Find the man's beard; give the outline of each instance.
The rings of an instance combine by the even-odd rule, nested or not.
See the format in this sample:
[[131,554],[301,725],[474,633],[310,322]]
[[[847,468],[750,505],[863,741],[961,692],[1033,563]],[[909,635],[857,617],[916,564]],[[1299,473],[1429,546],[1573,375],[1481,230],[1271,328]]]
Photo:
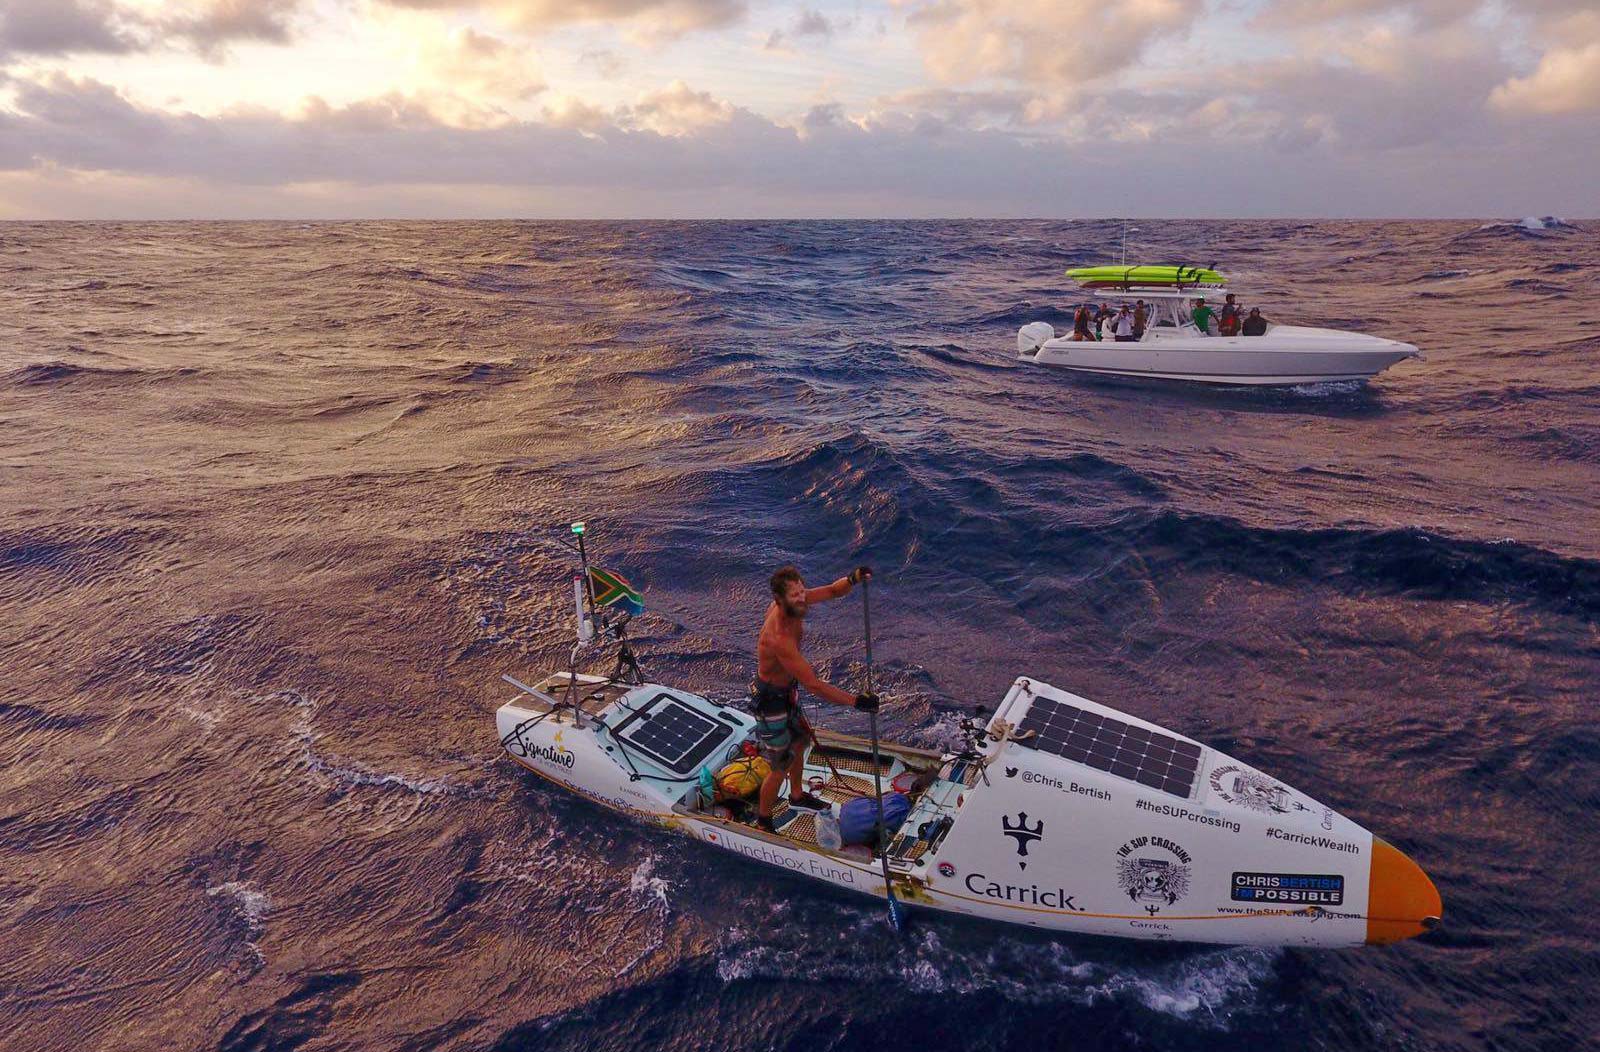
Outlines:
[[786,600],[782,600],[781,606],[786,616],[797,619],[803,619],[806,611],[806,607],[803,603],[798,606],[792,604]]

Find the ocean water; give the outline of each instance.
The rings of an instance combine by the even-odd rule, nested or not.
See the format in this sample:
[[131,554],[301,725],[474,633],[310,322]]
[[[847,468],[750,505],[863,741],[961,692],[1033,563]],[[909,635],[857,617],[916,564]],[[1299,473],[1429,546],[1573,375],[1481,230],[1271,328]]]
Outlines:
[[[1116,222],[0,224],[0,1050],[936,1048],[1564,1050],[1597,1046],[1600,864],[1600,239],[1593,224],[1539,231],[1467,222],[1139,223],[1138,256],[1221,266],[1269,317],[1403,337],[1427,353],[1362,386],[1214,392],[1091,384],[1014,361],[1017,325],[1067,319],[1059,272],[1119,250]],[[888,736],[930,746],[1026,673],[1211,742],[1336,806],[1416,857],[1443,892],[1444,929],[1404,945],[1337,953],[1153,945],[1037,935],[926,915],[897,940],[877,908],[657,833],[522,776],[499,752],[492,720],[504,672],[530,678],[566,659],[566,523],[582,517],[607,563],[647,591],[639,647],[651,677],[730,698],[748,681],[768,572],[788,561],[820,580],[870,561]],[[845,602],[813,614],[807,650],[826,677],[850,684],[862,659],[857,608]],[[817,710],[818,723],[860,732],[854,713]]]

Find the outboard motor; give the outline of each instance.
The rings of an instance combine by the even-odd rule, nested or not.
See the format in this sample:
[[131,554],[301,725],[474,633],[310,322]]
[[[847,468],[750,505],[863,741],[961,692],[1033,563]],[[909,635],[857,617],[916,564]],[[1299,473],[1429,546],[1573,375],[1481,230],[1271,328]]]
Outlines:
[[1018,332],[1017,341],[1019,357],[1033,357],[1043,344],[1055,338],[1053,326],[1043,322],[1034,322],[1022,326]]

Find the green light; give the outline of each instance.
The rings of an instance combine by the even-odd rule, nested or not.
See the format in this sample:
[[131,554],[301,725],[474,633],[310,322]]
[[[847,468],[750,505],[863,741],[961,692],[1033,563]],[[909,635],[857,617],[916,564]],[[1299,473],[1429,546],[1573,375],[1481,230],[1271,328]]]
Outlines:
[[578,522],[574,522],[571,526],[571,532],[575,535],[582,535],[585,531],[585,523],[580,521]]

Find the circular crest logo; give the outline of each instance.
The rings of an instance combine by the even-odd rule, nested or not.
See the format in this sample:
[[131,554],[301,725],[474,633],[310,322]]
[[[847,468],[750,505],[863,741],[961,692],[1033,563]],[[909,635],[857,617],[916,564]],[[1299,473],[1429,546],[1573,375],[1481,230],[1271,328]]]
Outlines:
[[1262,774],[1246,770],[1237,765],[1226,765],[1213,770],[1207,778],[1213,792],[1225,802],[1257,812],[1282,814],[1307,809],[1293,795],[1290,790]]
[[950,861],[943,861],[938,864],[937,869],[940,875],[946,878],[953,878],[957,871],[955,866]]
[[1121,890],[1153,917],[1164,908],[1177,904],[1189,891],[1192,877],[1192,857],[1183,847],[1163,836],[1141,836],[1127,842],[1116,851],[1116,879]]

